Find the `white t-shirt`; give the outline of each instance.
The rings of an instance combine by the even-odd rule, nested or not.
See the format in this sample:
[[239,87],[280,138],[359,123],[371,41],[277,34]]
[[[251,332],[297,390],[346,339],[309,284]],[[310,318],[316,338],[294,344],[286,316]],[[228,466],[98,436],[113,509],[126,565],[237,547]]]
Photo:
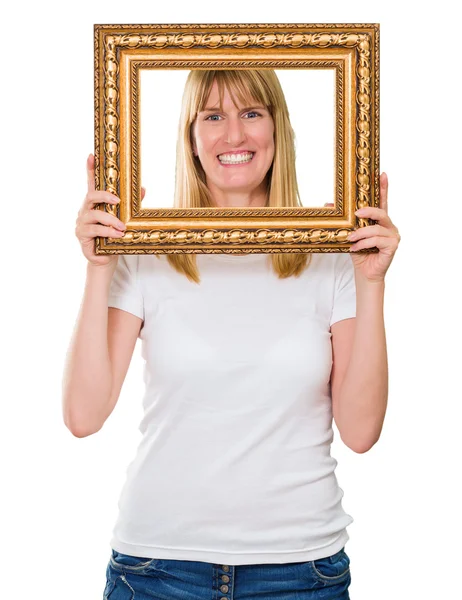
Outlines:
[[353,266],[350,254],[313,254],[311,263],[300,277],[279,278],[271,267],[269,255],[196,255],[202,283],[195,284],[169,266],[166,255],[121,255],[111,283],[109,305],[137,315],[144,320],[141,333],[145,388],[143,418],[139,427],[142,437],[135,457],[129,465],[119,501],[119,513],[110,545],[114,550],[134,556],[195,561],[232,565],[300,562],[326,557],[342,549],[349,538],[346,528],[354,519],[342,509],[343,492],[334,473],[337,462],[329,453],[333,438],[330,378],[332,365],[331,324],[356,316],[356,295]]

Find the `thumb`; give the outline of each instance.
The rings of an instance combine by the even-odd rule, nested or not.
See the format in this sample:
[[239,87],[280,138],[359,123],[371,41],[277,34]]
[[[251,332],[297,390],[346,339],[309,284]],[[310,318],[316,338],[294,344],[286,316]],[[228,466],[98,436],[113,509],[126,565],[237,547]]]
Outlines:
[[90,154],[87,159],[86,163],[87,177],[87,182],[88,192],[95,191],[95,159],[93,154]]

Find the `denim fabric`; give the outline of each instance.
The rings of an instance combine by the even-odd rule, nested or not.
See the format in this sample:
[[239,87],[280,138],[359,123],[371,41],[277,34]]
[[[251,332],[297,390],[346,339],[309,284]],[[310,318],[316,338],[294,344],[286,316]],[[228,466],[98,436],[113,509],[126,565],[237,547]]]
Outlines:
[[281,564],[225,565],[194,561],[133,557],[113,550],[107,567],[104,600],[254,600],[350,600],[348,589],[351,582],[350,561],[344,549],[331,556],[311,561]]

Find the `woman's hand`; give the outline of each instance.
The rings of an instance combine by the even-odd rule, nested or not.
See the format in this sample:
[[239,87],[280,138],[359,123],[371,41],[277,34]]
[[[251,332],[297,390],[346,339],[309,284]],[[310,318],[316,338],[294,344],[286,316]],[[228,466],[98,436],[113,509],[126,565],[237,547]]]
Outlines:
[[[95,160],[94,155],[90,154],[87,159],[87,194],[79,211],[76,223],[75,234],[80,242],[83,254],[92,265],[105,267],[106,266],[114,268],[118,255],[96,255],[94,249],[94,237],[119,238],[123,237],[126,229],[126,225],[115,216],[100,210],[94,208],[95,204],[104,203],[116,204],[120,201],[118,197],[106,191],[95,191]],[[142,186],[141,191],[141,200],[143,200],[146,190]]]
[[348,236],[348,240],[357,242],[349,248],[353,253],[361,249],[375,247],[379,248],[379,253],[363,254],[352,255],[355,271],[369,281],[384,281],[385,276],[400,242],[401,238],[397,228],[393,223],[388,215],[388,178],[385,172],[380,175],[380,208],[370,207],[360,209],[354,213],[361,218],[370,218],[378,221],[378,224],[359,228]]
[[112,265],[113,269],[117,261],[117,255],[96,255],[94,249],[94,241],[97,236],[103,237],[116,238],[123,237],[126,228],[124,223],[111,214],[94,208],[95,204],[104,203],[116,204],[120,201],[116,196],[106,191],[95,191],[95,161],[94,157],[91,153],[87,159],[87,182],[88,187],[87,194],[79,211],[76,221],[75,233],[80,243],[83,254],[92,265],[106,267]]

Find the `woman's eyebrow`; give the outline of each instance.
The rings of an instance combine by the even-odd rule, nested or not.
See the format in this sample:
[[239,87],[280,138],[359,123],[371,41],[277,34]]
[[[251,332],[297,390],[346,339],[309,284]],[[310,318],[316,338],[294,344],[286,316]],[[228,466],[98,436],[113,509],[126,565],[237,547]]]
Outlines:
[[[265,110],[265,107],[264,107],[260,105],[255,105],[253,106],[245,107],[239,110],[244,111],[246,111],[257,108],[260,109]],[[214,112],[220,109],[218,108],[220,107],[216,107],[214,108],[204,108],[202,112]]]

